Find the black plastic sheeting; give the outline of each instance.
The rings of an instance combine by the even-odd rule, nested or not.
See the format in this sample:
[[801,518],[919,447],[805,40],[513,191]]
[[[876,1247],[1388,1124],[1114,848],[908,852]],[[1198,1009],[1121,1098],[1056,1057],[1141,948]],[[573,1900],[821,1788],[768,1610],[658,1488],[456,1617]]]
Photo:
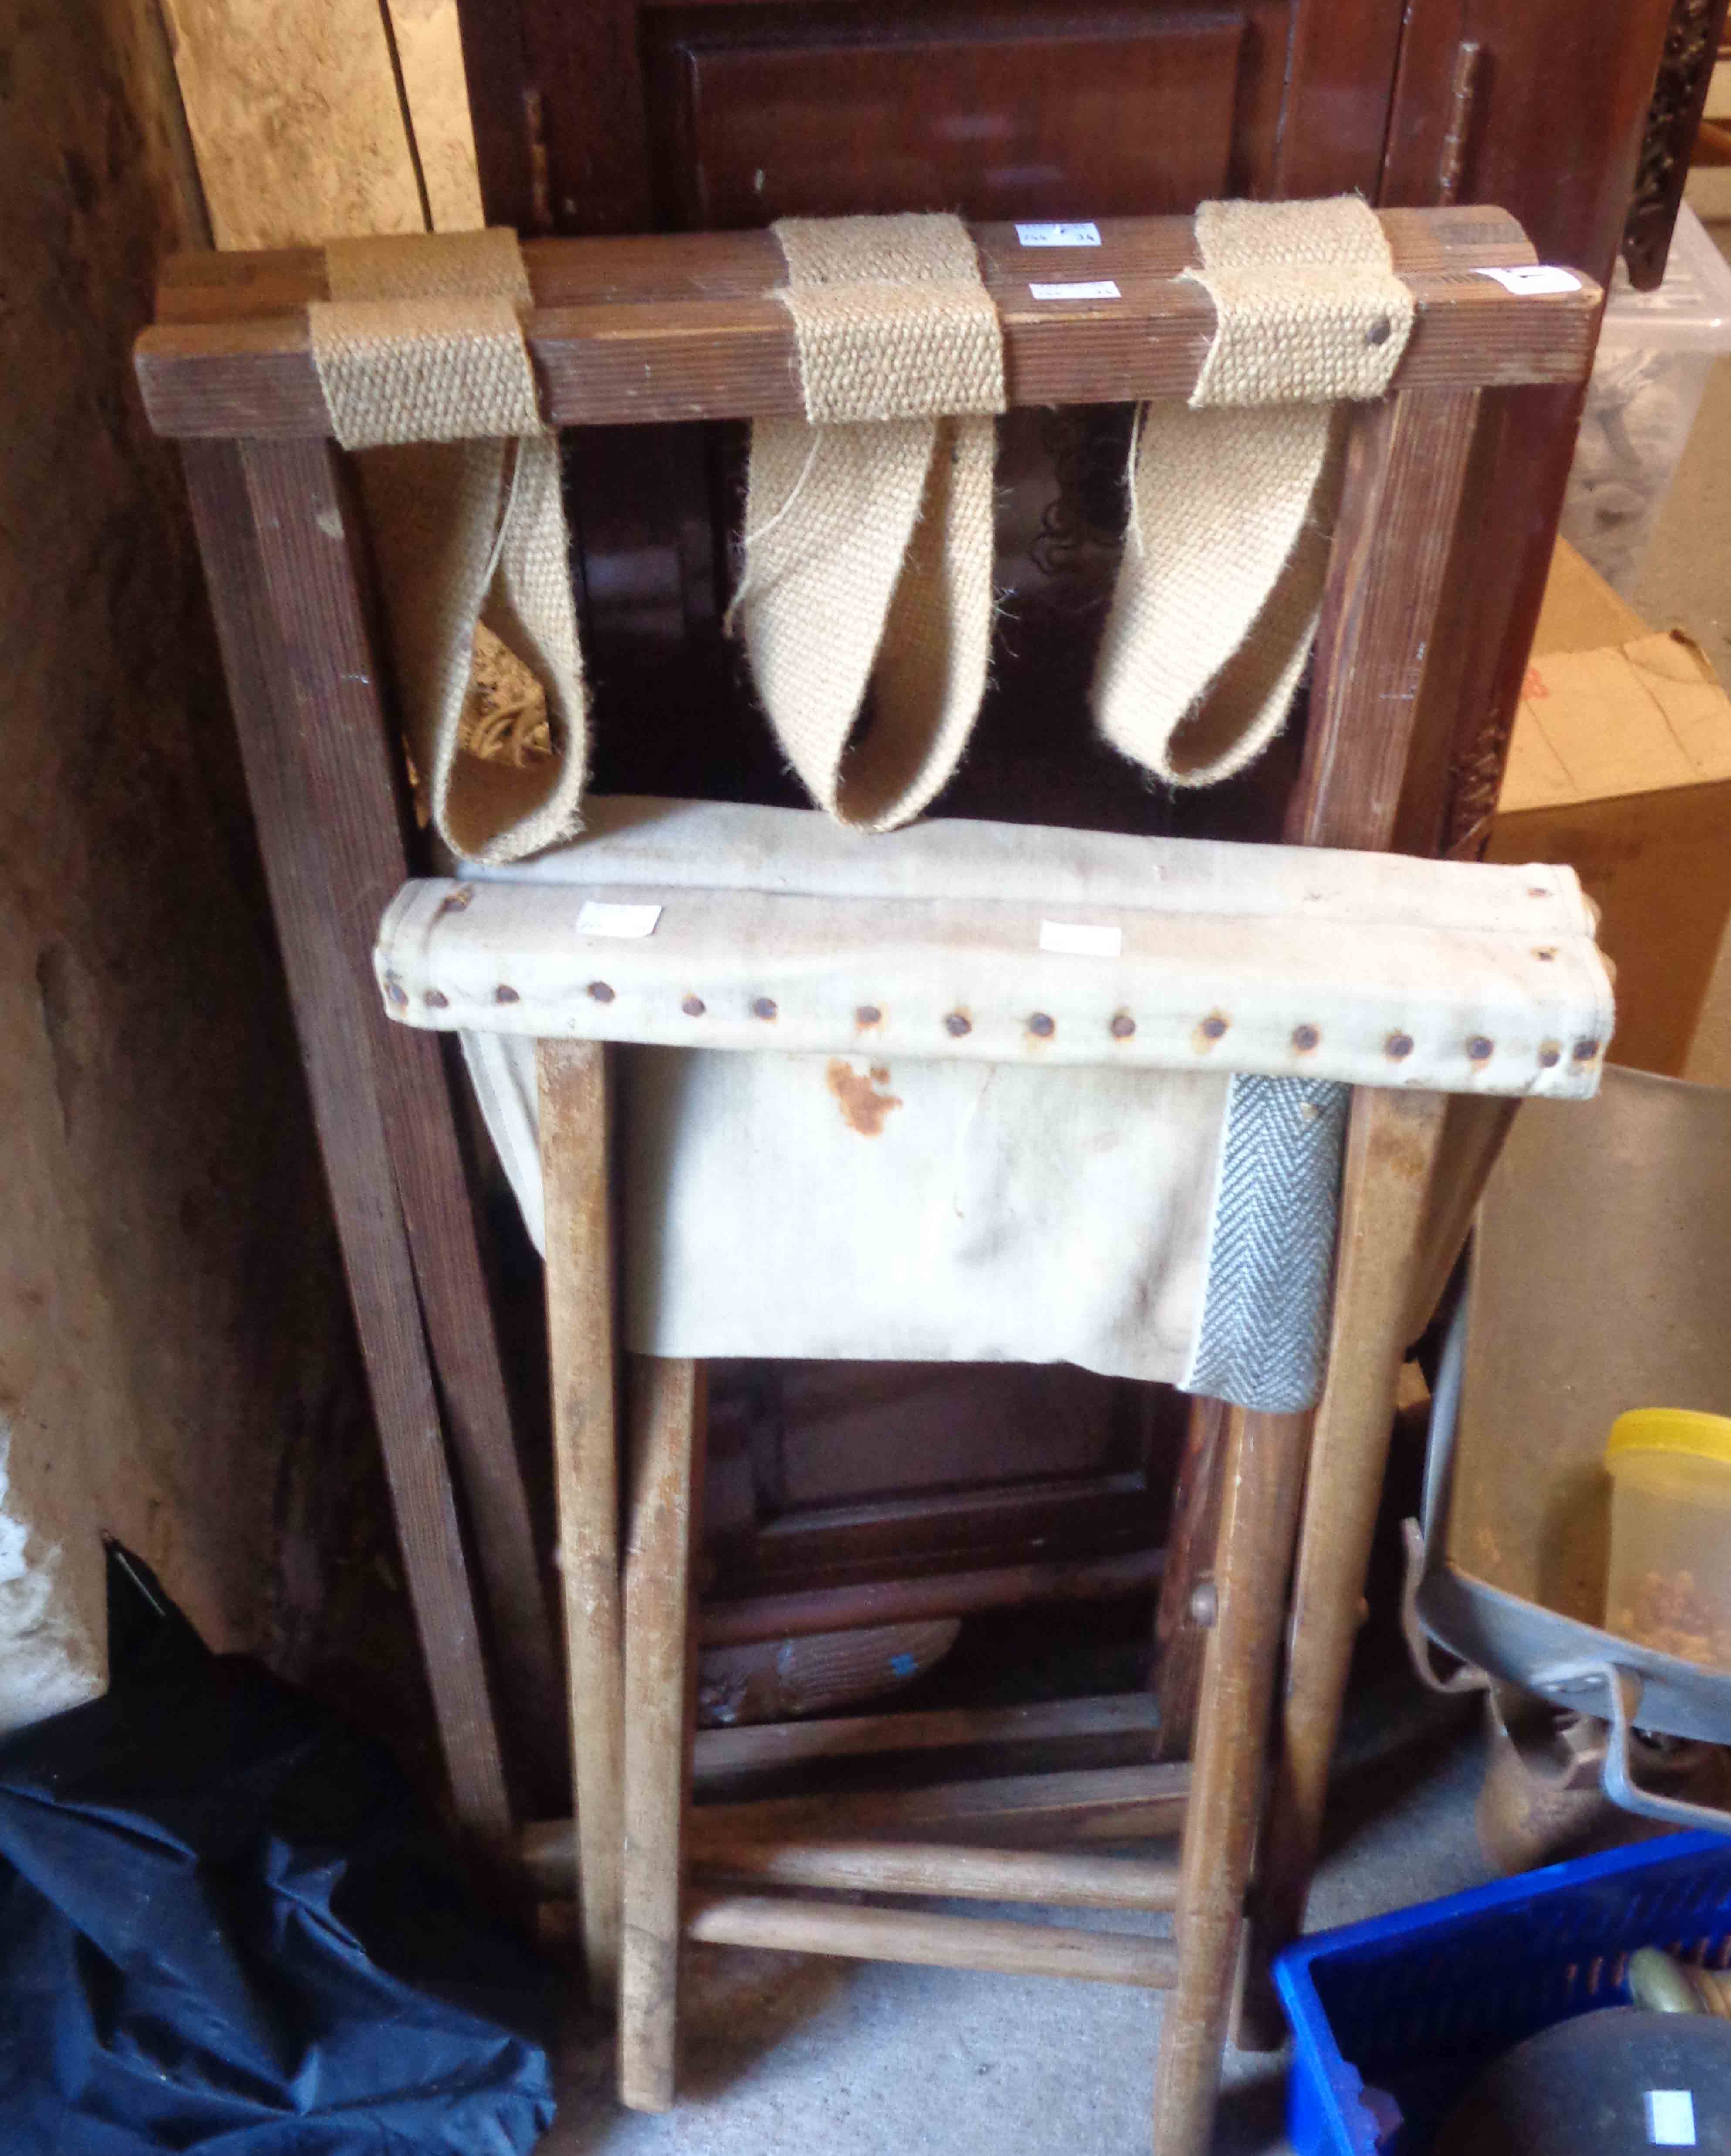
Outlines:
[[522,2156],[552,2120],[548,1973],[506,1928],[475,1907],[463,1877],[387,1753],[250,1661],[210,1655],[137,1560],[116,1549],[110,1554],[110,1688],[107,1696],[0,1742],[0,2149],[16,2156],[137,2156],[164,2149],[217,2156],[365,2156],[411,2150],[449,2156]]

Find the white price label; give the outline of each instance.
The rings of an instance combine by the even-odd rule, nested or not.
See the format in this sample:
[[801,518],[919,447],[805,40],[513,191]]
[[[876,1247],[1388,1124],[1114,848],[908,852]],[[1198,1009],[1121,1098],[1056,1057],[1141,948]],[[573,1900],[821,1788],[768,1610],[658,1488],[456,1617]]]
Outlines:
[[1535,264],[1502,268],[1481,268],[1474,273],[1494,280],[1513,295],[1525,296],[1560,294],[1582,290],[1581,280],[1568,270],[1551,265]]
[[1122,930],[1115,925],[1078,923],[1043,920],[1039,931],[1039,947],[1041,951],[1071,955],[1115,957],[1122,955]]
[[1692,2092],[1687,2090],[1667,2090],[1646,2091],[1646,2098],[1649,2144],[1657,2147],[1695,2147],[1697,2141]]
[[590,901],[582,904],[576,923],[579,935],[626,939],[641,939],[653,934],[663,908],[660,904],[640,904]]
[[1032,296],[1039,300],[1113,300],[1122,297],[1117,285],[1112,280],[1089,282],[1030,283],[1029,289]]
[[1102,244],[1097,225],[1092,221],[1077,223],[1018,223],[1015,228],[1020,245],[1030,248],[1097,247]]

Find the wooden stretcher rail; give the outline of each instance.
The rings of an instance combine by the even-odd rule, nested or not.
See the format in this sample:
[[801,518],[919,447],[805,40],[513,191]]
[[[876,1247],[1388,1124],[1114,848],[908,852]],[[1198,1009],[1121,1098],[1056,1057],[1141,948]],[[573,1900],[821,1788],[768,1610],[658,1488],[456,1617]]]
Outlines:
[[[1081,1841],[1120,1843],[1168,1838],[1182,1831],[1188,1801],[1191,1769],[1181,1763],[1061,1771],[740,1803],[698,1804],[689,1815],[685,1836],[690,1862],[697,1868],[747,1840],[762,1842],[876,1840],[1034,1847]],[[530,1822],[520,1830],[521,1866],[537,1895],[544,1899],[569,1898],[576,1883],[573,1823],[568,1819]]]
[[698,1617],[699,1639],[705,1646],[731,1646],[864,1626],[929,1620],[1037,1604],[1106,1599],[1153,1592],[1161,1578],[1163,1553],[1155,1548],[1086,1558],[1036,1561],[920,1578],[837,1584],[804,1590],[707,1602]]
[[955,1848],[939,1843],[894,1843],[838,1839],[773,1841],[746,1835],[732,1841],[711,1841],[702,1864],[706,1880],[824,1891],[933,1897],[1071,1907],[1169,1912],[1177,1905],[1179,1865],[1169,1860],[1034,1851]]
[[1190,1767],[1179,1763],[1007,1774],[899,1788],[697,1804],[687,1822],[687,1845],[693,1865],[705,1864],[711,1849],[729,1847],[742,1837],[778,1840],[865,1839],[999,1842],[1025,1847],[1080,1840],[1127,1842],[1166,1837],[1181,1830],[1189,1799]]
[[[791,318],[776,295],[785,273],[773,236],[759,232],[541,241],[524,249],[536,307],[526,326],[547,418],[553,426],[686,421],[801,413]],[[984,278],[1002,317],[1009,403],[1034,406],[1189,395],[1212,338],[1215,312],[1205,290],[1179,275],[1196,260],[1189,218],[1104,221],[1100,248],[1057,255],[1021,249],[1013,224],[974,227]],[[278,254],[177,256],[163,273],[157,324],[141,336],[135,357],[147,414],[158,434],[178,437],[328,436],[330,419],[312,357],[306,307],[326,295],[322,254],[302,249]],[[1517,296],[1482,271],[1531,264],[1533,252],[1514,220],[1496,209],[1384,212],[1396,269],[1414,290],[1419,313],[1395,388],[1441,389],[1578,381],[1588,369],[1600,293],[1585,280],[1573,291]],[[1117,296],[1073,300],[1035,298],[1033,284],[1114,285]]]
[[686,1936],[696,1941],[876,1960],[1113,1983],[1151,1989],[1171,1989],[1178,1979],[1178,1949],[1171,1940],[1047,1925],[766,1897],[706,1892],[693,1896],[686,1912]]
[[915,1751],[1141,1739],[1144,1758],[1151,1755],[1159,1715],[1154,1694],[1139,1692],[994,1708],[913,1711],[699,1730],[694,1746],[694,1778],[698,1791],[733,1775],[768,1773],[814,1761]]

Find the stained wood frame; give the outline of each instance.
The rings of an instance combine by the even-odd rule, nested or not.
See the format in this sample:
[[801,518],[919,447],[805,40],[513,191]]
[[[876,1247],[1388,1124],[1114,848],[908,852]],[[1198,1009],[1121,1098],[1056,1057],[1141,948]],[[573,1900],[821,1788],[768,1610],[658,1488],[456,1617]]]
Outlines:
[[[777,295],[785,264],[769,232],[529,241],[522,249],[535,306],[524,325],[548,424],[557,427],[801,415],[792,319]],[[1100,248],[1088,249],[1087,284],[1115,283],[1118,296],[1058,303],[1031,296],[1030,258],[1011,224],[972,227],[985,285],[1000,313],[1010,405],[1072,404],[1189,395],[1213,336],[1213,303],[1179,273],[1199,264],[1190,218],[1102,219]],[[328,296],[321,252],[305,248],[271,254],[181,255],[168,262],[159,286],[157,323],[138,339],[136,363],[147,413],[157,433],[176,438],[328,436],[332,429],[311,350],[306,307]],[[1600,296],[1595,286],[1518,298],[1479,270],[1531,264],[1533,252],[1517,224],[1501,212],[1479,208],[1379,212],[1398,272],[1415,292],[1416,322],[1396,377],[1397,392],[1473,392],[1486,387],[1579,382],[1588,368]]]
[[[515,1732],[558,1727],[557,1666],[441,1045],[384,1026],[367,969],[374,927],[413,850],[385,659],[368,601],[367,549],[312,360],[305,308],[325,292],[321,257],[305,250],[171,262],[136,365],[152,424],[182,444],[457,1812],[475,1838],[502,1853],[513,1839],[500,1707]],[[1318,651],[1304,764],[1287,827],[1296,843],[1388,847],[1407,764],[1437,706],[1439,613],[1482,390],[1583,380],[1600,295],[1592,286],[1521,296],[1479,272],[1533,259],[1512,219],[1477,209],[1383,213],[1397,270],[1414,289],[1418,320],[1389,398],[1355,413]],[[1364,1271],[1343,1277],[1337,1327],[1375,1336],[1365,1380],[1325,1396],[1313,1450],[1307,1419],[1229,1415],[1221,1444],[1221,1501],[1193,1782],[1215,1826],[1189,1836],[1176,1897],[1181,1956],[1143,1958],[1131,1981],[1177,1980],[1158,2099],[1173,2155],[1206,2142],[1250,1866],[1258,1779],[1307,1450],[1311,1455],[1287,1730],[1289,1825],[1277,1834],[1287,1909],[1302,1897],[1360,1584],[1364,1490],[1379,1483],[1397,1298]],[[775,243],[749,234],[537,242],[525,249],[536,305],[526,329],[552,425],[747,417],[799,409]],[[1211,303],[1177,274],[1195,260],[1189,219],[1107,222],[1087,277],[1116,284],[1117,298],[1057,305],[1034,300],[1012,227],[974,234],[1003,328],[1013,403],[1081,403],[1189,394],[1213,333]],[[673,1866],[624,1991],[648,2101],[670,2089],[673,1995],[649,1993],[677,1962],[682,1796],[667,1810],[667,1748],[685,1743],[672,1679],[688,1668],[686,1595],[665,1594],[697,1491],[693,1376],[675,1368],[655,1375],[637,1459],[655,1464],[633,1513],[660,1661],[633,1676],[660,1799],[638,1851]],[[609,1651],[575,1599],[591,1575],[574,1523],[603,1465],[610,1397],[598,1378],[604,1320],[593,1307],[555,1312],[555,1343],[566,1366],[557,1413],[573,1664]],[[1364,1094],[1356,1111],[1347,1220],[1393,1177],[1414,1182],[1385,1096]],[[708,1937],[767,1937],[760,1896],[711,1900],[694,1921]],[[587,1799],[585,1877],[619,1851],[604,1789]],[[618,1950],[614,1891],[604,1887],[588,1929],[598,1973]],[[575,1693],[577,1712],[618,1716],[594,1668]],[[578,1242],[595,1233],[580,1188],[561,1199]],[[471,1552],[485,1581],[491,1642],[470,1584]],[[877,1927],[876,1948],[905,1952],[907,1935]],[[619,1738],[630,1782],[632,1714]]]
[[[1357,1090],[1350,1123],[1328,1379],[1317,1410],[1297,1414],[1223,1409],[1219,1513],[1192,1762],[694,1806],[695,1574],[705,1445],[696,1364],[634,1358],[630,1493],[624,1553],[623,1731],[596,1732],[598,1751],[622,1753],[619,2003],[619,2094],[634,2108],[666,2109],[676,2096],[681,1964],[686,1940],[1081,1979],[1171,1989],[1155,2076],[1154,2140],[1163,2156],[1201,2156],[1210,2142],[1264,1797],[1263,1767],[1308,1466],[1310,1481],[1302,1563],[1309,1565],[1281,1719],[1289,1754],[1275,1892],[1308,1876],[1362,1569],[1349,1569],[1374,1513],[1405,1327],[1441,1197],[1448,1097],[1434,1092]],[[1171,1939],[809,1898],[863,1891],[891,1897],[939,1897],[1170,1912]],[[524,1854],[542,1890],[593,1892],[581,1820],[532,1830]],[[1030,1843],[1169,1835],[1182,1835],[1179,1861],[1043,1853]],[[886,1716],[807,1737],[806,1757],[891,1743]],[[573,1292],[583,1250],[548,1243],[549,1288],[556,1304]],[[609,1051],[598,1043],[542,1045],[582,1060],[580,1084],[592,1091]],[[954,1717],[913,1717],[915,1743],[967,1741]],[[1017,1846],[986,1858],[974,1845],[1006,1833]],[[606,1709],[593,1699],[578,1705],[579,1731]]]

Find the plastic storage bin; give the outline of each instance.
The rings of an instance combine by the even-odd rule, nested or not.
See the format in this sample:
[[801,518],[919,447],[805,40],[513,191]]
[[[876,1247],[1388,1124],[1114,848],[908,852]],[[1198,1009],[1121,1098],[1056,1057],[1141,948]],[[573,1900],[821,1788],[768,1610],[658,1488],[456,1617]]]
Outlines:
[[1610,1548],[1605,1604],[1605,1629],[1631,1642],[1731,1673],[1731,1418],[1673,1409],[1648,1409],[1624,1413],[1614,1423],[1605,1456],[1613,1484]]
[[1561,520],[1561,533],[1625,597],[1631,593],[1657,513],[1686,446],[1714,359],[1731,352],[1731,269],[1692,210],[1681,205],[1662,282],[1654,292],[1636,293],[1620,260],[1606,307]]
[[1274,1975],[1296,2038],[1288,2093],[1287,2132],[1300,2156],[1421,2156],[1477,2072],[1496,2054],[1552,2024],[1598,2007],[1627,2002],[1623,1980],[1628,1954],[1645,1944],[1723,1967],[1731,1963],[1731,1839],[1700,1833],[1666,1837],[1539,1871],[1305,1939],[1277,1958]]

